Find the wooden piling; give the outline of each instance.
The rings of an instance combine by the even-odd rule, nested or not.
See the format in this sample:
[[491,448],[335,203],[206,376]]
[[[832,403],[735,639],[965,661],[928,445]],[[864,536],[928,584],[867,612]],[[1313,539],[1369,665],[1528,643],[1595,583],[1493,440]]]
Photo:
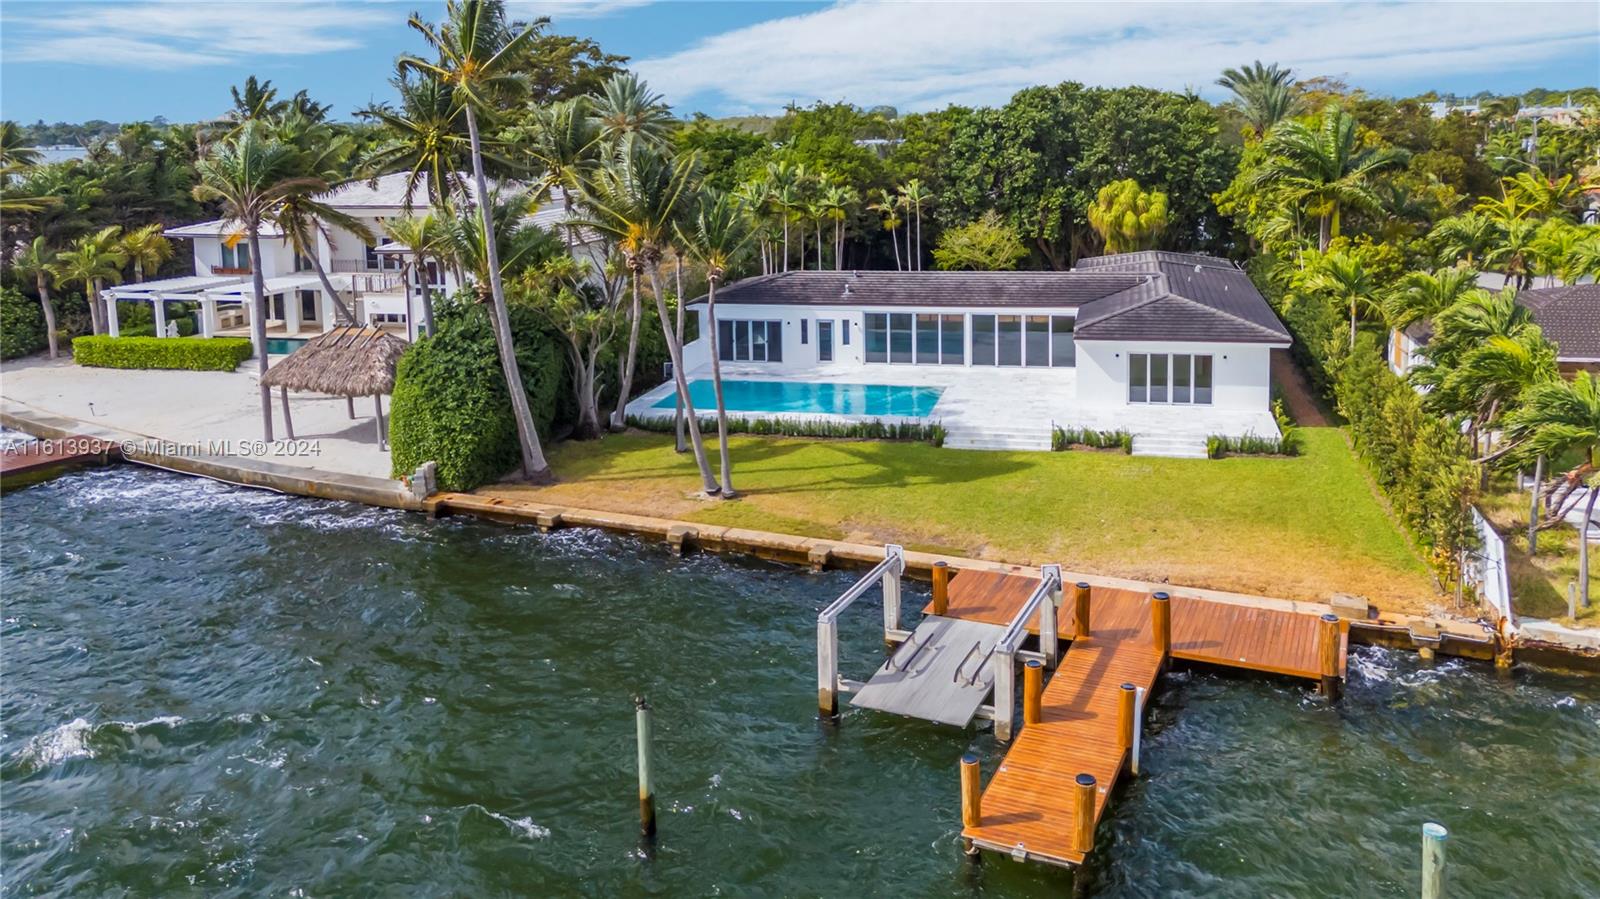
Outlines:
[[1090,637],[1090,610],[1091,588],[1087,582],[1079,582],[1075,584],[1074,595],[1075,608],[1074,631],[1075,640]]
[[1134,744],[1134,730],[1137,711],[1137,687],[1134,683],[1125,682],[1120,685],[1118,712],[1118,734],[1121,748],[1131,756]]
[[1043,664],[1037,660],[1028,660],[1024,669],[1024,725],[1038,724],[1042,718]]
[[347,396],[347,413],[350,420],[356,420],[356,413],[353,396]]
[[1095,829],[1095,798],[1097,782],[1093,774],[1081,773],[1075,777],[1074,793],[1075,819],[1076,828],[1075,845],[1079,851],[1086,854],[1092,849]]
[[649,841],[656,835],[656,821],[651,750],[652,734],[651,708],[643,697],[635,697],[640,816],[641,836]]
[[1331,701],[1336,701],[1339,697],[1341,690],[1338,662],[1340,635],[1339,620],[1336,615],[1329,613],[1321,616],[1319,621],[1318,644],[1319,668],[1321,676],[1321,693]]
[[1422,876],[1421,893],[1422,899],[1445,899],[1445,853],[1448,830],[1440,824],[1430,822],[1423,825],[1422,850]]
[[964,827],[976,827],[981,825],[981,773],[979,759],[975,753],[968,752],[962,756],[960,764],[962,821]]
[[1171,621],[1170,598],[1166,592],[1154,592],[1151,597],[1152,630],[1154,646],[1161,654],[1164,664],[1171,654]]
[[932,565],[932,596],[933,614],[944,616],[948,614],[948,601],[949,567],[947,561],[939,560]]

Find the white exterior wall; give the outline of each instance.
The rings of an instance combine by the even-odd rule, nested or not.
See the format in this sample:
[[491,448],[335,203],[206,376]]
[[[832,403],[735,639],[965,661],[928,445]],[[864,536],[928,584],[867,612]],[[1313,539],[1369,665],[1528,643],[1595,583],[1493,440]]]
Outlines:
[[1106,408],[1123,406],[1140,407],[1169,405],[1178,410],[1187,404],[1130,403],[1128,399],[1129,385],[1128,355],[1132,353],[1211,355],[1213,359],[1213,397],[1209,408],[1260,412],[1270,407],[1270,345],[1258,344],[1180,342],[1175,341],[1141,342],[1081,340],[1077,346],[1077,382],[1078,400],[1081,405]]
[[[263,237],[259,239],[263,277],[268,278],[293,274],[294,253],[285,239]],[[213,267],[222,265],[222,239],[217,237],[192,237],[195,269],[196,275],[206,276],[212,274]],[[242,239],[238,246],[245,246],[247,241]]]

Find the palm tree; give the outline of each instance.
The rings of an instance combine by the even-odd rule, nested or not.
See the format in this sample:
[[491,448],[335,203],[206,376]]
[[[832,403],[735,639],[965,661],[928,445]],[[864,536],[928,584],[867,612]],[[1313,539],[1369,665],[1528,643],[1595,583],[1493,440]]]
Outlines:
[[1543,222],[1537,230],[1529,246],[1533,260],[1533,269],[1546,276],[1546,287],[1554,286],[1557,276],[1565,273],[1572,268],[1580,245],[1587,240],[1593,240],[1589,233],[1596,230],[1591,226],[1572,225],[1557,218],[1552,218]]
[[646,83],[630,72],[619,72],[606,81],[602,92],[593,103],[592,112],[599,139],[613,146],[638,139],[655,146],[662,146],[666,141],[674,121],[662,95],[652,92]]
[[[1595,476],[1600,459],[1600,378],[1591,372],[1578,372],[1571,381],[1556,379],[1536,384],[1522,396],[1519,407],[1506,416],[1505,429],[1510,449],[1508,460],[1521,466],[1538,456],[1554,459],[1571,454],[1579,455],[1579,464],[1565,474],[1568,484],[1588,483],[1587,495],[1578,535],[1579,553],[1579,580],[1584,607],[1590,604],[1589,545],[1596,501],[1600,496],[1600,477]],[[1562,520],[1567,510],[1558,508],[1548,527]]]
[[1352,350],[1355,344],[1358,314],[1361,309],[1381,310],[1380,290],[1376,280],[1367,270],[1360,259],[1343,253],[1333,253],[1323,258],[1306,282],[1308,286],[1348,305],[1350,318],[1349,345]]
[[354,325],[356,318],[332,283],[322,262],[320,244],[325,243],[333,250],[336,246],[330,226],[336,226],[366,244],[373,240],[373,233],[363,220],[317,199],[341,181],[345,163],[354,152],[354,140],[323,123],[310,121],[297,113],[291,113],[276,131],[278,137],[298,151],[297,169],[301,178],[295,189],[284,196],[268,218],[280,228],[295,254],[308,260],[341,321]]
[[23,143],[24,138],[21,130],[15,121],[0,121],[0,167],[8,169],[15,167],[20,169],[38,165],[42,158],[41,153],[35,148]]
[[1593,233],[1578,241],[1561,272],[1562,277],[1568,284],[1575,284],[1585,277],[1600,281],[1600,233]]
[[449,0],[444,25],[436,29],[413,14],[408,22],[438,54],[437,62],[403,54],[396,63],[402,71],[413,71],[451,85],[463,108],[468,130],[477,204],[485,235],[493,310],[492,318],[503,372],[518,431],[523,477],[541,482],[551,478],[520,374],[510,324],[489,199],[477,114],[493,109],[496,97],[524,86],[508,66],[535,31],[531,26],[514,33],[506,25],[503,0]]
[[597,163],[597,142],[601,134],[586,97],[578,97],[535,110],[528,151],[537,168],[543,172],[537,183],[541,194],[556,189],[561,189],[564,209],[567,217],[568,246],[577,244],[577,227],[574,219],[575,197],[582,188],[586,175]]
[[722,498],[737,496],[732,483],[727,413],[721,377],[716,314],[716,290],[729,269],[736,265],[742,256],[750,236],[740,205],[730,197],[709,192],[702,197],[688,234],[679,228],[679,238],[696,261],[705,266],[707,282],[706,332],[708,337],[713,386],[716,398]]
[[877,212],[882,219],[883,228],[891,234],[891,245],[894,251],[897,271],[902,270],[897,234],[897,230],[900,223],[899,212],[900,206],[895,196],[888,189],[881,189],[878,195],[879,199],[868,206],[869,210]]
[[50,358],[57,358],[59,354],[58,347],[57,326],[54,308],[49,295],[49,280],[57,277],[56,256],[49,248],[47,238],[38,235],[32,242],[20,246],[10,262],[18,278],[34,277],[45,324]]
[[55,279],[58,284],[80,283],[84,286],[95,334],[104,334],[109,329],[102,294],[106,283],[122,283],[122,270],[128,260],[120,241],[121,227],[112,225],[92,234],[79,237],[67,249],[58,253]]
[[1389,327],[1396,331],[1402,331],[1414,323],[1429,320],[1458,303],[1469,294],[1480,290],[1477,285],[1477,272],[1469,268],[1446,268],[1431,272],[1412,272],[1403,277],[1395,289],[1383,300],[1383,313]]
[[738,203],[752,231],[758,239],[763,275],[772,273],[775,269],[772,257],[773,241],[769,238],[772,225],[769,209],[772,204],[771,186],[763,178],[755,178],[740,185],[734,193],[734,198]]
[[[914,216],[916,252],[913,256],[908,247],[908,267],[912,270],[921,270],[922,243],[921,230],[921,218],[924,205],[930,205],[935,198],[931,191],[927,190],[919,179],[912,178],[901,189],[902,203]],[[908,238],[911,232],[911,225],[908,221]]]
[[[693,178],[694,158],[673,160],[644,141],[623,141],[608,164],[595,174],[585,201],[596,217],[584,223],[611,236],[628,259],[634,274],[634,310],[639,310],[637,279],[642,273],[649,277],[661,328],[669,351],[677,391],[683,399],[691,444],[707,495],[716,495],[721,491],[708,460],[683,365],[682,346],[675,333],[659,278],[659,266],[680,209],[679,205]],[[621,417],[630,385],[625,377],[617,418]]]
[[1319,125],[1315,129],[1295,120],[1284,120],[1269,132],[1263,145],[1269,156],[1253,178],[1258,186],[1272,185],[1282,189],[1289,198],[1319,218],[1319,251],[1325,251],[1332,239],[1340,234],[1341,212],[1348,207],[1376,210],[1381,204],[1368,183],[1372,174],[1403,162],[1408,154],[1396,148],[1361,148],[1355,120],[1336,105],[1330,105],[1323,111]]
[[1492,249],[1498,238],[1500,227],[1497,221],[1489,216],[1474,212],[1469,212],[1462,215],[1450,217],[1439,222],[1429,234],[1429,238],[1438,248],[1440,261],[1451,265],[1463,260],[1468,267],[1474,267]]
[[781,161],[768,163],[766,171],[766,180],[769,186],[769,198],[783,226],[782,262],[781,271],[788,271],[790,251],[790,223],[795,210],[802,201],[800,184],[804,177],[803,168],[798,168]]
[[124,252],[133,265],[135,282],[143,282],[147,268],[153,271],[174,254],[170,241],[163,234],[165,226],[160,223],[154,223],[125,233],[122,238]]
[[403,170],[407,172],[405,200],[408,211],[423,186],[430,206],[443,206],[452,196],[465,193],[461,170],[467,167],[472,147],[466,127],[464,109],[450,83],[431,77],[413,78],[404,72],[391,81],[400,95],[400,107],[370,106],[360,114],[378,122],[388,137],[370,150],[362,161],[363,169],[376,173]]
[[826,217],[833,222],[834,230],[833,247],[834,251],[835,271],[842,271],[842,259],[844,243],[844,225],[856,200],[856,195],[853,189],[846,185],[830,184],[823,191],[821,202]]
[[[829,215],[829,211],[827,206],[820,195],[805,203],[802,208],[803,213],[813,226],[815,235],[817,256],[816,265],[817,270],[821,271],[823,266],[824,254],[822,235],[822,225]],[[803,267],[803,242],[802,238],[802,269]]]
[[417,273],[423,296],[424,332],[430,336],[435,333],[434,310],[431,283],[427,266],[429,258],[441,255],[439,221],[432,213],[419,216],[406,216],[387,219],[383,224],[386,235],[393,240],[409,248],[409,253],[402,257],[402,278],[409,288],[411,270]]
[[[300,174],[298,154],[294,148],[276,139],[262,122],[252,120],[245,123],[233,136],[209,148],[209,153],[195,164],[200,180],[192,193],[200,201],[220,200],[224,215],[243,228],[252,261],[252,335],[261,375],[267,371],[266,314],[264,277],[260,260],[260,228],[284,200],[307,188],[321,184]],[[270,387],[260,386],[265,441],[273,441]]]
[[1258,60],[1251,65],[1235,69],[1225,69],[1215,83],[1231,91],[1235,96],[1233,103],[1241,112],[1258,137],[1264,134],[1277,123],[1296,114],[1300,105],[1299,99],[1295,96],[1292,70],[1279,67],[1276,63],[1265,66]]
[[1535,242],[1539,228],[1539,222],[1529,219],[1521,218],[1502,222],[1497,234],[1496,242],[1485,257],[1486,263],[1496,267],[1505,274],[1508,284],[1513,284],[1520,289],[1526,289],[1532,286],[1534,276]]

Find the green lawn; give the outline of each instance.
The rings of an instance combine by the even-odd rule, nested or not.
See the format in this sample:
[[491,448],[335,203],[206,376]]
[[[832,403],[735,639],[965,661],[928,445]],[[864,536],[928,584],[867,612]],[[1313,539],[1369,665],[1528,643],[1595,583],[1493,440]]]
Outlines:
[[957,451],[916,444],[746,437],[733,440],[734,482],[744,496],[733,503],[698,498],[693,456],[674,454],[669,436],[637,433],[610,436],[597,443],[565,443],[553,448],[551,463],[561,482],[545,488],[498,486],[484,491],[586,507],[865,542],[901,542],[909,547],[1032,564],[1055,562],[1080,571],[1306,599],[1322,599],[1338,591],[1367,596],[1387,608],[1420,609],[1436,599],[1430,578],[1373,493],[1339,431],[1331,428],[1303,428],[1305,454],[1299,458],[1153,459],[1098,452],[1045,453]]
[[[1527,551],[1528,493],[1517,490],[1508,475],[1497,478],[1481,504],[1484,513],[1505,539],[1508,572],[1516,610],[1520,615],[1589,626],[1600,624],[1600,601],[1585,609],[1580,606],[1575,620],[1567,616],[1567,590],[1576,584],[1579,570],[1577,528],[1564,525],[1542,531],[1537,535],[1539,553],[1530,557]],[[1590,595],[1600,598],[1600,558],[1591,545]]]

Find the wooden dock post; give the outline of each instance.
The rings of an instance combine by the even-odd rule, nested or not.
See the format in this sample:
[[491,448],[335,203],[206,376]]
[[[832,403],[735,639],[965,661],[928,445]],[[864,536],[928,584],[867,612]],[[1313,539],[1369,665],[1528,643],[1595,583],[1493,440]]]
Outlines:
[[1029,660],[1024,667],[1024,725],[1038,724],[1042,717],[1043,665],[1039,660]]
[[1161,653],[1163,665],[1171,655],[1171,623],[1170,596],[1165,592],[1154,592],[1151,597],[1152,630],[1154,646]]
[[1095,829],[1095,805],[1097,780],[1092,774],[1080,773],[1075,778],[1074,792],[1075,822],[1076,827],[1075,844],[1079,851],[1086,854],[1092,849]]
[[[960,760],[961,808],[963,828],[981,826],[981,772],[979,758],[975,753],[966,752]],[[976,860],[980,854],[977,847],[971,840],[963,839],[963,850],[970,859]]]
[[1074,596],[1075,606],[1074,635],[1075,640],[1090,637],[1090,610],[1091,588],[1087,582],[1078,582],[1075,586]]
[[651,707],[643,697],[635,697],[640,815],[641,836],[647,840],[653,840],[656,833],[656,822],[651,751],[652,735]]
[[939,560],[932,564],[932,600],[933,614],[943,616],[948,614],[949,564],[943,560]]
[[1423,825],[1422,852],[1422,880],[1421,893],[1422,899],[1445,899],[1445,853],[1448,830],[1440,824],[1430,822]]
[[1321,693],[1331,701],[1337,701],[1341,692],[1341,686],[1338,665],[1338,657],[1340,637],[1339,620],[1336,615],[1330,613],[1320,616],[1318,639],[1319,668],[1321,676]]
[[1134,734],[1137,715],[1137,687],[1134,683],[1125,682],[1120,685],[1118,712],[1118,727],[1119,743],[1122,749],[1128,753],[1131,761],[1134,744]]

